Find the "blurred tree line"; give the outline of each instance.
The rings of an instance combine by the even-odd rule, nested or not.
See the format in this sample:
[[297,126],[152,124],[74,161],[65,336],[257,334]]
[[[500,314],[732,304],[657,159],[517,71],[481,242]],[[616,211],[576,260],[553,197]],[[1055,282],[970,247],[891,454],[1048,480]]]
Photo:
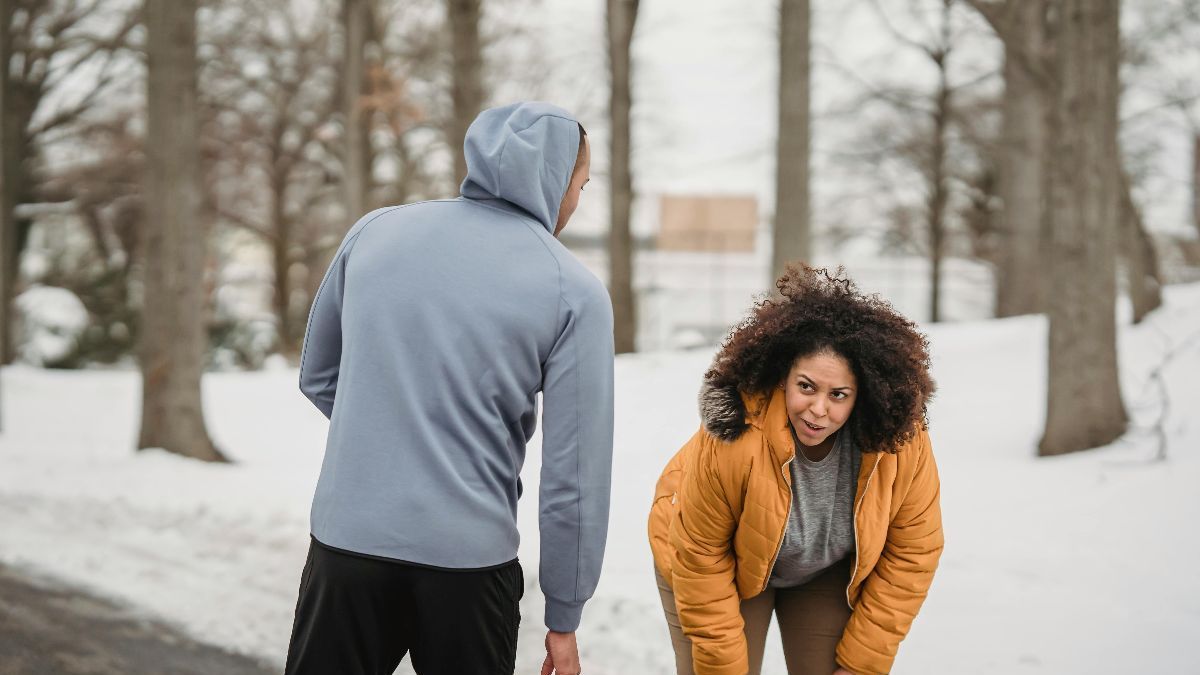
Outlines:
[[[467,125],[486,100],[481,56],[494,41],[519,39],[520,31],[503,24],[481,38],[479,1],[317,0],[302,3],[273,0],[208,0],[195,7],[194,68],[200,202],[193,228],[226,239],[260,242],[269,253],[272,318],[255,328],[235,324],[217,292],[215,276],[236,262],[219,249],[203,253],[211,302],[205,322],[215,346],[228,347],[236,364],[257,367],[265,351],[246,331],[268,331],[267,350],[296,354],[310,297],[347,223],[377,205],[452,195],[465,169],[458,149]],[[24,261],[38,283],[70,289],[82,300],[92,321],[76,349],[47,364],[71,367],[129,356],[139,333],[145,237],[155,226],[147,216],[149,130],[147,85],[149,50],[148,4],[137,0],[6,0],[4,119],[5,310],[10,312],[21,260],[36,222],[74,219],[83,227],[89,242],[61,241],[50,260]],[[491,74],[503,78],[537,78],[508,60]],[[12,329],[2,335],[6,363],[16,355]],[[165,77],[173,80],[188,76],[174,64]]]
[[[143,372],[144,402],[140,447],[164,447],[209,460],[222,458],[206,437],[199,399],[199,375],[209,365],[259,366],[269,353],[297,355],[311,298],[344,231],[358,216],[380,205],[453,195],[465,170],[459,149],[467,126],[486,101],[483,56],[502,40],[520,40],[523,30],[500,16],[482,33],[478,0],[315,0],[303,3],[268,0],[5,0],[0,4],[3,111],[0,295],[0,351],[6,364],[15,358],[19,337],[27,360],[58,368],[136,358]],[[247,318],[226,282],[260,274],[260,260],[244,254],[247,249],[267,250],[272,316]],[[536,91],[537,67],[506,57],[488,72],[493,77],[532,82],[526,89]],[[71,312],[84,312],[87,324],[67,340],[39,340],[37,321],[48,316],[49,332],[71,323]],[[22,285],[67,289],[79,302],[62,303],[63,295],[30,295],[19,318],[12,315]],[[24,256],[40,222],[48,240],[36,257]]]
[[[532,0],[0,0],[0,355],[6,364],[17,356],[18,334],[27,359],[49,366],[73,367],[137,357],[145,383],[141,447],[162,447],[206,459],[222,458],[205,433],[199,397],[199,373],[211,366],[259,367],[268,354],[297,355],[311,298],[342,235],[357,217],[380,205],[455,195],[465,169],[460,147],[468,124],[505,84],[536,93],[550,67],[539,55],[494,57],[529,36],[515,8]],[[892,246],[929,259],[931,316],[915,318],[939,321],[945,258],[980,259],[995,272],[997,316],[1045,312],[1050,320],[1050,390],[1045,455],[1103,445],[1124,432],[1127,418],[1118,388],[1113,307],[1120,287],[1128,291],[1138,321],[1161,303],[1160,253],[1138,206],[1137,112],[1122,120],[1120,103],[1129,88],[1190,124],[1200,174],[1197,77],[1164,80],[1163,53],[1193,45],[1200,16],[1194,1],[1137,2],[1135,27],[1122,33],[1121,0],[859,0],[887,28],[893,51],[916,54],[928,76],[894,82],[835,63],[824,63],[857,85],[841,113],[855,115],[860,142],[838,154],[838,161],[878,181],[866,198],[886,214]],[[778,109],[771,270],[812,255],[811,158],[812,9],[808,0],[778,0]],[[631,137],[639,0],[605,0],[608,112],[609,270],[618,352],[633,351],[636,321],[630,221],[634,192]],[[44,350],[30,332],[31,316],[52,312],[83,319],[77,334]],[[247,316],[238,280],[271,288],[269,316]],[[1004,52],[1001,69],[971,65],[965,45],[993,39]],[[15,322],[16,294],[31,284],[68,290],[77,301],[25,300]],[[57,238],[38,249],[52,253],[23,257],[33,237]],[[852,233],[855,223],[834,223],[829,238]]]

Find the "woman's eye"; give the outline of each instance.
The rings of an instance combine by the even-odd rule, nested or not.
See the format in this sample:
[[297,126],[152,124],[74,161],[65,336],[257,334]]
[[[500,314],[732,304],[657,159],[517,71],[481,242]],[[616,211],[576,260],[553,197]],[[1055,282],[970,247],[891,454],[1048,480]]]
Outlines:
[[802,382],[803,383],[799,383],[799,388],[803,391],[811,391],[813,388],[810,384]]

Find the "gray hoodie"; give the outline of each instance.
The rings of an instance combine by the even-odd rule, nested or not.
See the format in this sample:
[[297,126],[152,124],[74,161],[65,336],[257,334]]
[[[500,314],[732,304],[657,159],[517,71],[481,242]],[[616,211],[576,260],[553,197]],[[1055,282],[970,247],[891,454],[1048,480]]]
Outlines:
[[331,420],[325,456],[311,511],[312,534],[320,543],[349,551],[443,568],[476,569],[502,565],[518,556],[516,513],[525,448],[536,427],[537,393],[543,393],[542,467],[540,481],[541,586],[547,600],[545,624],[556,631],[574,631],[598,582],[608,526],[613,422],[612,308],[605,288],[552,234],[576,159],[580,138],[577,123],[566,111],[544,103],[521,103],[482,112],[466,133],[467,172],[460,198],[389,207],[369,213],[350,229],[328,269],[310,312],[300,369],[300,390]]

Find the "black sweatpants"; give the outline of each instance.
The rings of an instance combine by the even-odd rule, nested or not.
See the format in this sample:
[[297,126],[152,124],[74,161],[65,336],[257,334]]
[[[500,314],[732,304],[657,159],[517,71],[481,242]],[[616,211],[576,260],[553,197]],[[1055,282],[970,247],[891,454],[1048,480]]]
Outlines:
[[517,560],[487,570],[447,570],[364,556],[331,548],[313,540],[302,576],[285,674],[391,675],[407,653],[418,675],[511,675],[514,671],[520,600],[524,590],[523,572]]

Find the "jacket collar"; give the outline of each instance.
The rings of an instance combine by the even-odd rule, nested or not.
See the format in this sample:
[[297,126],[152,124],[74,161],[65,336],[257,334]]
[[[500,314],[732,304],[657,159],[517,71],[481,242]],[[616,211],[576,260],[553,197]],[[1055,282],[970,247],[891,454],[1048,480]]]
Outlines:
[[751,427],[759,430],[764,435],[775,457],[781,465],[795,456],[795,445],[787,414],[784,390],[772,389],[770,394],[747,395],[741,392],[734,386],[714,387],[706,382],[702,387],[699,395],[700,413],[705,429],[716,438],[728,442],[736,441]]

